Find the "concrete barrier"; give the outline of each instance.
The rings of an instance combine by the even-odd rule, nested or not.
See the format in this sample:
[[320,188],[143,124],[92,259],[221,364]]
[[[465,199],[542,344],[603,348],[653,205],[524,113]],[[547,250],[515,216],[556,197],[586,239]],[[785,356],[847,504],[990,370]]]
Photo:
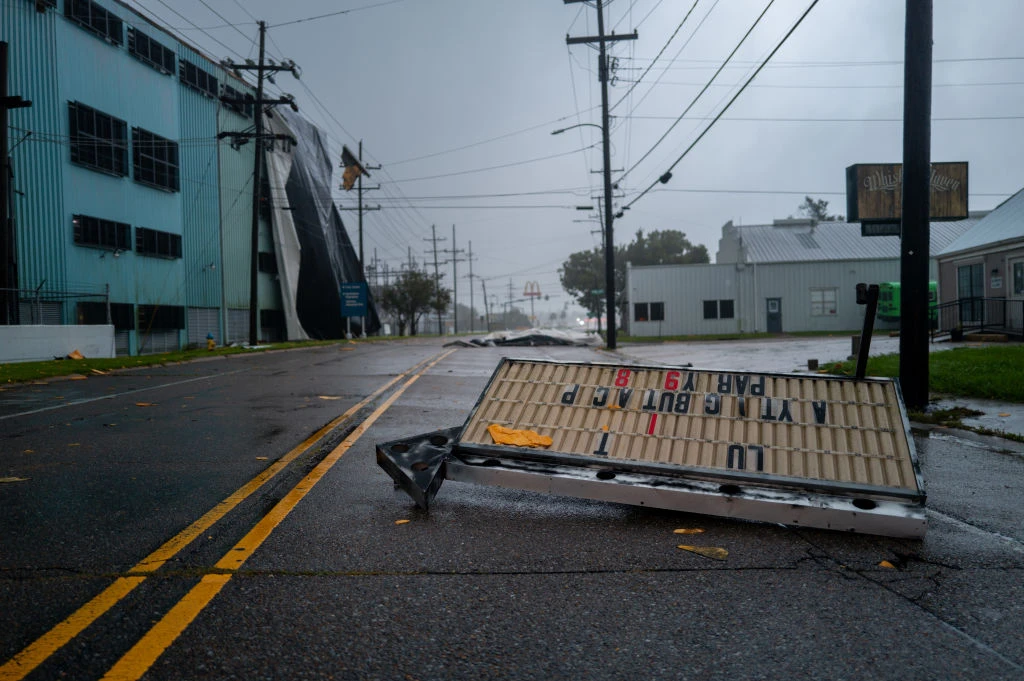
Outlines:
[[64,357],[77,349],[85,358],[115,358],[114,327],[111,325],[18,325],[16,326],[0,326],[0,363],[52,360],[56,357]]

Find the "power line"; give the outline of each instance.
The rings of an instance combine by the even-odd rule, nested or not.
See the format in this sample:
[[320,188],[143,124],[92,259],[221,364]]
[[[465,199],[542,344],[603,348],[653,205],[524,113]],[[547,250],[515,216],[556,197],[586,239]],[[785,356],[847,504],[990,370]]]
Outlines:
[[708,125],[671,165],[666,172],[623,207],[623,211],[632,206],[658,183],[665,183],[670,179],[672,170],[696,145],[730,107],[776,53],[780,49],[820,0],[813,0],[797,21],[762,62],[714,119]]
[[538,162],[571,155],[594,148],[598,146],[596,143],[585,147],[566,152],[530,159],[492,166],[429,176],[397,179],[395,182],[411,182],[463,175],[517,166]]
[[295,20],[278,23],[270,26],[270,28],[280,27],[332,17],[359,11],[403,2],[405,0],[386,0],[386,1],[364,6],[347,9]]
[[655,150],[665,139],[697,102],[703,94],[707,91],[714,81],[751,34],[772,6],[775,0],[769,0],[768,3],[736,45],[719,67],[700,91],[694,97],[690,103],[646,153],[618,178],[620,182],[627,176]]

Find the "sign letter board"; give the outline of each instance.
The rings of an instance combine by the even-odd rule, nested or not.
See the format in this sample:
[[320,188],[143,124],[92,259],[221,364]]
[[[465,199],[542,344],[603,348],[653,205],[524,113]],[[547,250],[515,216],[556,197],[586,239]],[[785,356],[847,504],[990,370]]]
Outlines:
[[[847,219],[851,222],[892,222],[901,219],[902,199],[902,164],[855,164],[846,168],[847,200]],[[930,220],[957,220],[968,218],[968,164],[964,162],[942,162],[931,164],[930,189]]]
[[[704,370],[689,368],[571,363],[503,359],[460,432],[448,464],[447,477],[704,513],[897,536],[922,536],[925,530],[923,485],[901,396],[893,380]],[[496,445],[487,428],[493,424],[550,437],[553,443],[544,449]],[[617,491],[597,490],[590,479],[617,484]]]

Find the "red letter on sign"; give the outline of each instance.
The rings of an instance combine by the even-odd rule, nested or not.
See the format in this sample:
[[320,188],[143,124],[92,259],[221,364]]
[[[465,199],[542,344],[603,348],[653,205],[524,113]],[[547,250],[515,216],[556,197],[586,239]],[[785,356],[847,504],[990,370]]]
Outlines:
[[676,371],[669,371],[666,375],[664,385],[664,389],[670,391],[676,391],[679,387],[680,372]]
[[614,382],[614,385],[618,387],[627,387],[630,375],[630,369],[620,369]]

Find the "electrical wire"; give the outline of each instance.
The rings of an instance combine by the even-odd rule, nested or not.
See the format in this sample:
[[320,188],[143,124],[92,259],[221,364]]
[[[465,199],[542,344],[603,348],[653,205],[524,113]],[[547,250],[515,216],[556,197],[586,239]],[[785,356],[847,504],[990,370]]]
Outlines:
[[658,147],[693,107],[708,89],[758,25],[773,5],[775,0],[770,0],[765,7],[723,62],[700,91],[694,97],[690,103],[646,153],[638,160],[618,178],[619,183],[626,177]]
[[278,23],[267,27],[280,27],[327,18],[359,11],[403,2],[405,0],[386,0],[386,1],[364,6],[346,9],[324,14]]
[[660,182],[667,179],[672,170],[696,145],[725,113],[770,60],[785,43],[817,4],[819,0],[812,0],[812,2],[796,22],[767,56],[742,86],[722,109],[719,113],[698,136],[671,165],[665,173],[653,182],[638,195],[623,207],[623,210],[630,208]]

